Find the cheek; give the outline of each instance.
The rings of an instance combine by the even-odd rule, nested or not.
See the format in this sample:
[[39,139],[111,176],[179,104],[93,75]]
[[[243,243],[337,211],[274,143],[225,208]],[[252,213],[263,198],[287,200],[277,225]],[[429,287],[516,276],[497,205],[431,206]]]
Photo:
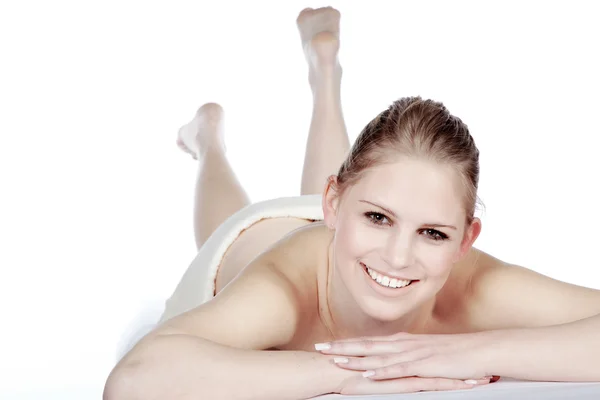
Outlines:
[[362,270],[356,267],[359,260],[364,260],[372,255],[377,248],[378,239],[376,233],[357,218],[345,216],[337,226],[335,234],[334,243],[335,257],[337,266],[341,275],[348,277],[362,272]]
[[345,257],[355,257],[360,256],[363,251],[369,248],[369,243],[373,238],[368,233],[365,226],[356,218],[352,216],[344,216],[339,223],[335,233],[335,239],[338,245],[338,248]]
[[426,270],[428,276],[434,278],[442,278],[447,276],[451,270],[454,264],[455,255],[457,250],[456,246],[447,244],[437,245],[433,245],[423,244],[419,251],[420,255],[421,264]]

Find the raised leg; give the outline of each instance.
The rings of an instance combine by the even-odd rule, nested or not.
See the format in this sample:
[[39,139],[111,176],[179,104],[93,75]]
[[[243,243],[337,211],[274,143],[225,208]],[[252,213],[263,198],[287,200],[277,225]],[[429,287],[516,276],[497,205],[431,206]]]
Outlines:
[[322,193],[327,177],[337,172],[349,151],[350,145],[342,112],[341,99],[341,84],[342,70],[338,58],[340,12],[330,7],[315,9],[307,8],[300,13],[297,19],[297,24],[309,69],[309,81],[313,96],[313,107],[312,118],[306,148],[301,186],[301,194],[317,194]]
[[223,138],[224,131],[223,110],[217,103],[207,103],[198,110],[194,119],[179,130],[177,143],[180,148],[191,155],[199,162],[195,193],[194,220],[194,228],[196,243],[198,249],[222,222],[237,211],[250,203],[248,196],[240,184],[225,155],[226,150]]

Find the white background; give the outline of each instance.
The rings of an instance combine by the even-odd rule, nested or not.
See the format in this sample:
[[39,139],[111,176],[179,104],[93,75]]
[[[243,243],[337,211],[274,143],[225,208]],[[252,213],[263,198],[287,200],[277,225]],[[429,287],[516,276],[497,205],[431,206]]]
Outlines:
[[600,31],[594,1],[407,2],[219,1],[142,1],[3,2],[0,6],[0,264],[2,271],[0,282],[0,398],[99,398],[104,381],[113,365],[123,331],[146,304],[167,298],[195,254],[192,227],[193,184],[196,172],[194,161],[175,147],[176,132],[205,101],[221,102],[226,112],[226,141],[231,162],[253,201],[299,194],[304,147],[311,113],[311,97],[295,19],[301,8],[331,4],[342,11],[343,107],[351,141],[368,121],[399,97],[415,94],[441,101],[467,123],[481,151],[480,197],[485,204],[482,234],[475,245],[499,258],[575,284],[600,288],[600,218],[598,186],[599,47]]

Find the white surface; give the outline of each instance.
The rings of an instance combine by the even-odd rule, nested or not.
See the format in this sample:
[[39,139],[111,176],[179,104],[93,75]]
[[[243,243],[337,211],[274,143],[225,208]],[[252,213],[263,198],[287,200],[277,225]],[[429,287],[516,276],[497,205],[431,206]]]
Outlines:
[[[574,399],[581,400],[596,400],[600,398],[600,383],[573,383],[525,382],[503,379],[493,384],[469,390],[399,394],[362,396],[329,395],[316,397],[315,400],[402,400],[406,399],[423,400],[468,400],[472,399],[483,400],[535,400],[539,399],[548,400]],[[101,399],[102,387],[74,387],[67,389],[6,391],[2,393],[2,399],[19,400],[68,400]]]
[[492,384],[468,390],[411,393],[407,394],[361,396],[351,396],[333,395],[321,396],[314,399],[323,400],[340,400],[344,399],[361,400],[401,400],[405,399],[424,400],[469,400],[473,399],[484,400],[535,400],[539,399],[550,400],[566,399],[589,400],[596,400],[600,398],[600,383],[570,383],[517,381],[506,379],[502,379]]
[[73,382],[66,388],[59,389],[59,388],[52,389],[36,388],[38,389],[31,388],[27,389],[23,388],[14,390],[10,389],[0,392],[1,398],[4,400],[86,400],[90,399],[98,400],[102,399],[103,385],[89,386],[80,386]]
[[[228,152],[233,166],[254,201],[297,194],[311,107],[306,70],[295,26],[296,15],[303,7],[324,5],[316,1],[199,1],[159,2],[123,1],[5,1],[0,6],[0,300],[3,324],[0,345],[0,399],[17,390],[64,393],[72,388],[101,386],[112,366],[123,331],[147,303],[165,300],[195,255],[191,221],[195,164],[174,146],[175,132],[203,102],[216,101],[225,105]],[[367,122],[398,97],[416,94],[440,100],[468,124],[482,153],[480,196],[486,205],[482,234],[475,245],[495,256],[572,283],[600,288],[597,231],[600,221],[598,182],[598,111],[600,107],[600,61],[597,56],[599,32],[595,2],[502,1],[495,2],[364,2],[330,1],[342,11],[343,105],[348,128],[352,141]]]

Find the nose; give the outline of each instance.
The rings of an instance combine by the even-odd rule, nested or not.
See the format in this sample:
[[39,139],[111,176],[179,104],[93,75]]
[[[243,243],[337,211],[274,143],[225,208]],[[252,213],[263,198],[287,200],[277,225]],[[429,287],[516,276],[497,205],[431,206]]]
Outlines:
[[383,254],[384,259],[389,266],[394,269],[403,269],[411,266],[414,262],[414,239],[408,232],[404,231],[389,235],[386,242]]

